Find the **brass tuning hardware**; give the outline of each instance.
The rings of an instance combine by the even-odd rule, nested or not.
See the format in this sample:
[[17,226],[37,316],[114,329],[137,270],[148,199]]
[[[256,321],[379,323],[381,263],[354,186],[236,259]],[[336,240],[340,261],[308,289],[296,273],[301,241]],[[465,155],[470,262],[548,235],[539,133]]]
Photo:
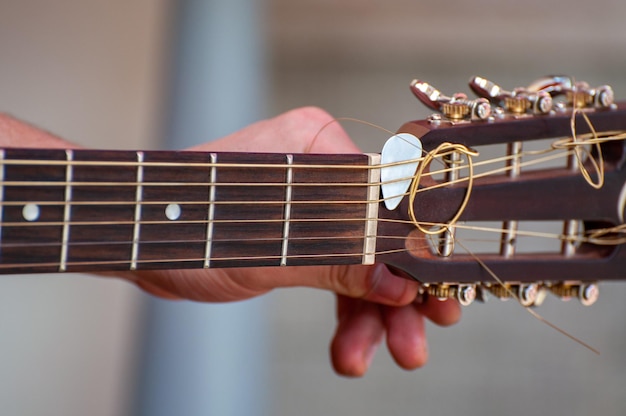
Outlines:
[[608,85],[599,86],[594,88],[590,87],[588,83],[580,81],[575,81],[573,77],[560,75],[540,78],[528,87],[528,91],[541,92],[547,92],[553,97],[560,96],[564,96],[568,107],[581,108],[595,107],[601,109],[608,108],[612,106],[614,102],[614,96],[613,89]]
[[509,283],[501,284],[493,282],[472,284],[466,283],[436,283],[424,284],[421,289],[421,293],[441,299],[456,299],[461,305],[466,306],[477,300],[484,302],[488,300],[488,294],[500,300],[516,299],[521,305],[527,307],[540,306],[549,292],[563,300],[578,299],[584,306],[589,306],[595,303],[600,295],[597,283],[590,282],[530,283]]
[[464,120],[487,120],[491,114],[491,106],[488,100],[484,98],[472,99],[468,99],[467,95],[460,93],[454,94],[451,98],[445,95],[431,85],[425,82],[416,79],[411,82],[410,86],[413,93],[423,104],[432,109],[441,112],[444,116],[453,121]]
[[477,298],[477,286],[474,284],[463,284],[459,283],[453,284],[432,284],[423,286],[423,292],[429,295],[441,299],[449,298],[458,300],[461,305],[466,306],[470,305]]
[[[411,82],[410,87],[414,95],[426,106],[441,113],[431,117],[431,122],[438,123],[444,117],[453,122],[464,120],[476,121],[493,120],[492,111],[499,117],[503,117],[507,114],[515,116],[526,114],[541,115],[551,113],[553,109],[562,110],[569,108],[587,108],[604,109],[614,107],[614,95],[613,90],[608,84],[592,88],[587,82],[576,81],[570,76],[557,75],[540,78],[526,87],[519,87],[509,91],[504,89],[488,79],[477,76],[470,79],[469,84],[471,90],[480,98],[470,99],[463,93],[457,93],[448,97],[426,82],[416,79]],[[564,98],[555,101],[556,96]]]
[[486,99],[496,105],[500,106],[510,113],[515,114],[523,114],[529,112],[535,114],[546,114],[550,112],[553,106],[552,97],[549,92],[541,90],[534,90],[530,88],[517,88],[512,91],[505,90],[496,84],[482,77],[476,76],[470,79],[469,86],[478,96]]

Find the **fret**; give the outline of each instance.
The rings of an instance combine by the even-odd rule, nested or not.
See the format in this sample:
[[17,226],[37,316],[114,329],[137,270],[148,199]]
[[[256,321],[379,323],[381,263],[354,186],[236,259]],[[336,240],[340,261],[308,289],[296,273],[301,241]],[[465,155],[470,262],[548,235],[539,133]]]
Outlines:
[[[10,164],[11,160],[27,161],[33,158],[46,161],[66,161],[65,151],[61,150],[46,151],[27,149],[6,149],[4,153],[3,168],[3,180],[12,184],[3,186],[3,202],[10,202],[2,208],[2,218],[3,224],[1,238],[1,261],[4,273],[18,272],[55,272],[59,270],[59,261],[61,257],[61,246],[64,212],[66,169],[65,164],[33,165],[26,163],[19,165]],[[45,186],[34,188],[28,185],[32,182],[44,182]]]
[[207,222],[210,209],[210,171],[211,155],[204,153],[180,152],[146,152],[144,157],[141,226],[141,231],[138,243],[137,269],[172,268],[204,268],[206,263],[207,237]]
[[[71,223],[69,234],[67,264],[67,271],[87,271],[96,269],[117,270],[130,270],[131,264],[133,235],[135,223],[137,191],[137,156],[136,152],[76,150],[73,153]],[[110,162],[116,165],[111,167]]]
[[73,150],[66,150],[66,161],[67,159],[66,172],[65,197],[64,199],[65,203],[64,208],[62,236],[59,271],[62,272],[66,271],[67,267],[68,245],[70,228],[71,212],[72,191],[73,169],[72,163],[73,157]]
[[283,221],[284,221],[283,228],[283,236],[280,266],[287,266],[287,258],[289,239],[289,230],[291,211],[292,188],[293,170],[291,166],[293,163],[293,155],[286,155],[287,166],[285,194],[285,199]]
[[143,186],[142,188],[143,178],[143,173],[144,169],[143,165],[144,159],[144,152],[136,152],[138,165],[137,168],[135,208],[133,234],[130,270],[137,270],[137,265],[139,246],[139,241],[141,229],[142,210]]
[[[226,153],[219,155],[215,184],[215,201],[220,203],[215,205],[212,247],[211,267],[276,266],[280,266],[284,228],[283,223],[285,191],[284,187],[286,175],[285,156],[277,154],[240,154]],[[233,163],[250,164],[266,164],[265,168],[247,168],[226,166]],[[246,222],[263,218],[264,222]],[[251,202],[273,202],[256,204]]]
[[[368,183],[370,172],[358,166],[368,166],[369,158],[365,155],[335,155],[332,159],[324,160],[324,164],[329,166],[323,169],[302,167],[294,168],[294,186],[292,198],[294,202],[292,206],[289,251],[291,265],[338,264],[362,264],[363,254],[366,232],[367,207],[371,207],[368,194],[372,191]],[[294,165],[319,165],[319,155],[294,155]],[[332,165],[355,165],[355,169],[333,169]],[[357,184],[363,186],[342,186],[335,183]],[[316,203],[297,204],[306,201],[320,201]],[[310,221],[312,220],[325,220],[332,221],[332,226],[326,221]],[[322,183],[328,186],[312,185]]]
[[[378,211],[380,195],[380,177],[381,173],[379,168],[369,168],[367,193],[366,222],[362,264],[369,265],[374,264],[375,260],[376,243],[378,218]],[[381,157],[379,154],[368,154],[369,162],[369,166],[380,166]]]
[[213,224],[215,212],[215,195],[216,185],[215,187],[217,167],[216,169],[217,159],[217,154],[211,152],[210,157],[211,166],[210,171],[209,201],[208,216],[206,235],[206,242],[204,267],[209,269],[211,260],[211,252],[213,237]]

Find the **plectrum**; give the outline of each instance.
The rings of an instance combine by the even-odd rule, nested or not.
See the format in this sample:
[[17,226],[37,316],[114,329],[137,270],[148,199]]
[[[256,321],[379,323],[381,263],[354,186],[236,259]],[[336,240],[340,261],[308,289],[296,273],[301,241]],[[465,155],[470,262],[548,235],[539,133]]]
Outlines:
[[383,148],[381,154],[381,187],[385,205],[390,210],[394,210],[400,203],[408,190],[422,155],[422,145],[420,139],[409,133],[399,133],[388,139]]

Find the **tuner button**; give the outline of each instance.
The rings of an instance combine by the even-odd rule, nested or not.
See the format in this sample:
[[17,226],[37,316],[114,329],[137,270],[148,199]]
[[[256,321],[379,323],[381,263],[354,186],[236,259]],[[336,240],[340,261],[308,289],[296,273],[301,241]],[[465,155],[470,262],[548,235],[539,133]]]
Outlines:
[[588,284],[581,284],[579,287],[579,298],[582,304],[586,306],[589,306],[593,304],[598,300],[599,296],[599,290],[598,285],[594,283]]
[[609,107],[613,104],[614,100],[614,93],[612,88],[608,85],[604,85],[596,89],[595,99],[596,97],[596,106],[600,108],[605,108]]
[[473,101],[473,115],[472,113],[473,118],[481,120],[486,120],[491,114],[491,106],[488,100],[484,98],[481,98]]
[[534,108],[536,113],[541,114],[545,114],[549,113],[552,109],[553,105],[553,101],[551,95],[543,91],[537,92]]
[[476,298],[477,294],[476,289],[474,285],[459,285],[457,290],[456,297],[460,304],[464,306],[470,305]]
[[526,307],[533,306],[537,300],[539,293],[539,286],[535,282],[531,284],[520,284],[518,288],[518,293],[517,293],[519,300],[520,304]]

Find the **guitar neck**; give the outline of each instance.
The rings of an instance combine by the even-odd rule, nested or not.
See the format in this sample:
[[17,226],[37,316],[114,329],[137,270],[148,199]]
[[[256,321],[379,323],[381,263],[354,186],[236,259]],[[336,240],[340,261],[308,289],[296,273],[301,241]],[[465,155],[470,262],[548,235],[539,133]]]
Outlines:
[[169,268],[215,268],[230,267],[373,263],[379,189],[377,173],[377,155],[308,155],[172,152],[5,149],[0,152],[0,215],[0,273],[129,270]]

